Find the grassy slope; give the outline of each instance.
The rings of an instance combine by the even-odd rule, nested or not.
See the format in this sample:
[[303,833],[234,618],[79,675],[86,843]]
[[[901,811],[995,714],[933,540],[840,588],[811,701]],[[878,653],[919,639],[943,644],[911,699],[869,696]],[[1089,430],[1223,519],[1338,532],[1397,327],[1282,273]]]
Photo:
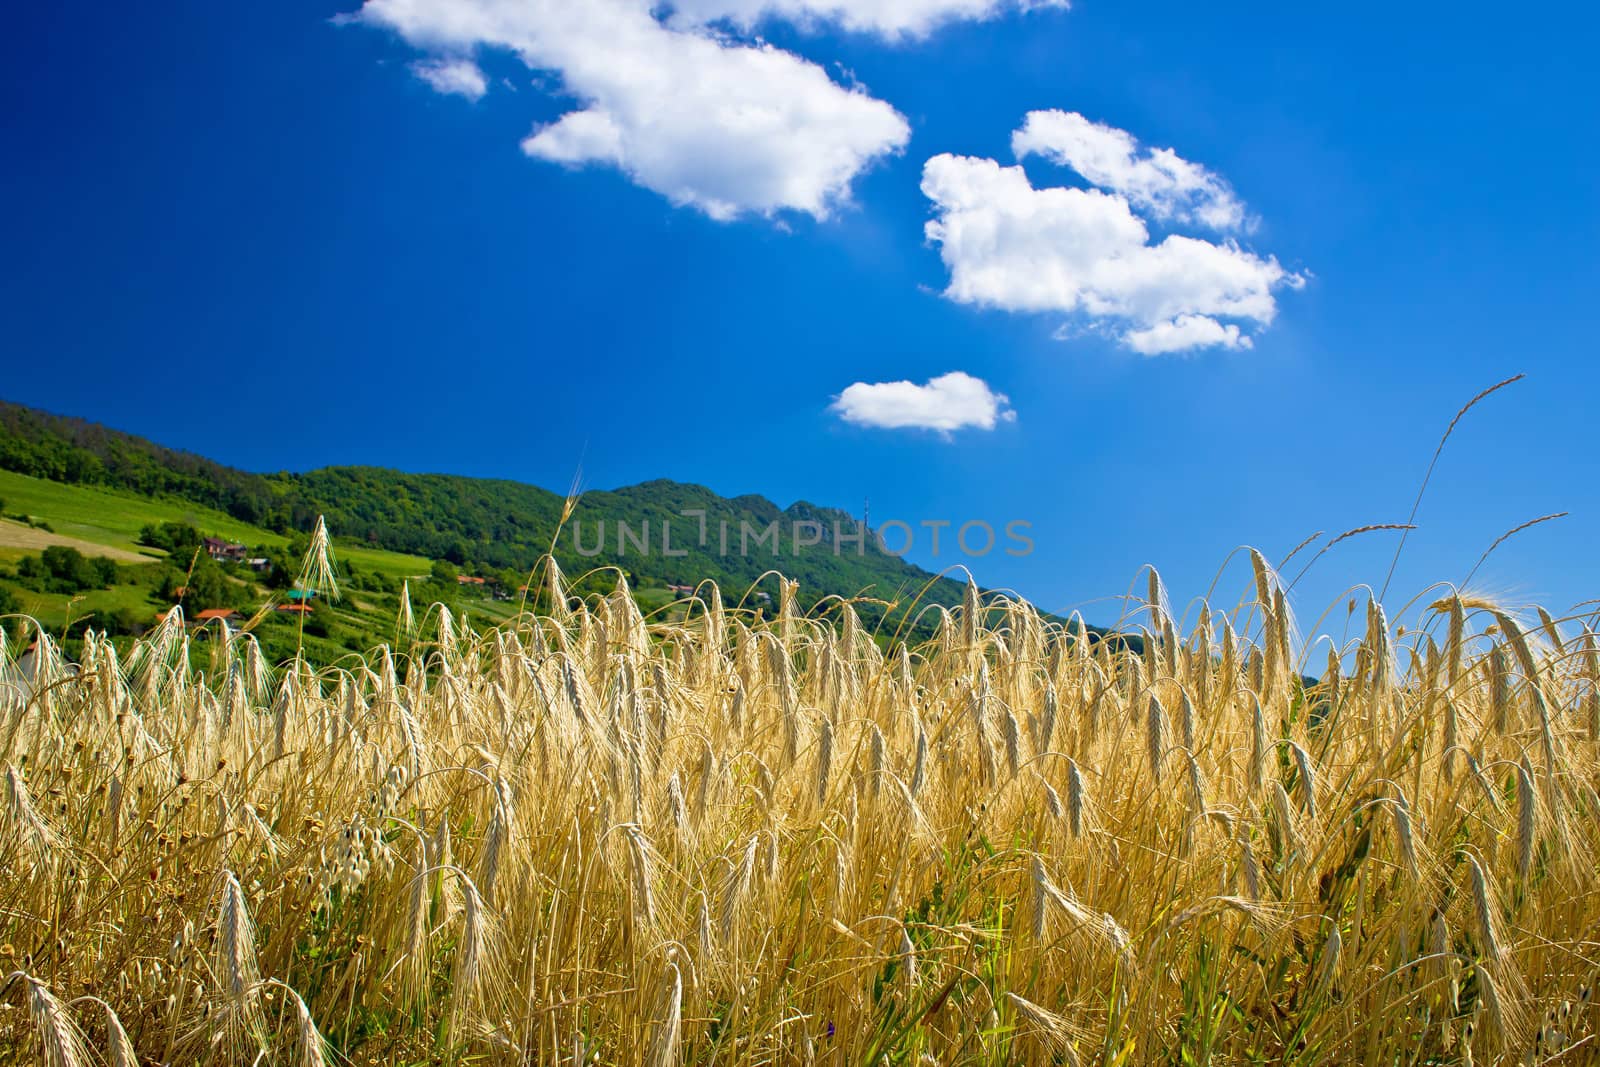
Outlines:
[[12,589],[21,611],[55,632],[59,632],[69,619],[74,622],[97,616],[105,616],[125,607],[150,618],[160,608],[151,601],[156,585],[152,575],[138,577],[108,589],[97,590],[71,597],[58,593],[44,593],[20,587]]
[[146,563],[162,555],[158,550],[147,548],[137,551],[90,541],[79,538],[46,531],[9,518],[0,518],[0,562],[13,562],[25,556],[38,554],[48,547],[56,546],[73,548],[86,556],[109,558],[119,563],[132,564]]
[[[10,521],[0,522],[0,563],[8,564],[51,543],[67,543],[90,555],[98,545],[122,564],[117,586],[73,596],[35,591],[8,582],[22,611],[53,632],[59,633],[67,624],[128,609],[150,622],[164,605],[155,595],[166,553],[136,543],[140,528],[149,523],[188,522],[207,535],[225,537],[250,545],[283,546],[287,538],[239,521],[220,512],[180,500],[154,499],[127,492],[47,481],[0,470],[0,497],[8,514],[23,514],[49,524],[56,536]],[[306,637],[306,651],[322,662],[332,662],[350,651],[352,645],[364,647],[376,639],[389,639],[399,603],[395,595],[363,590],[334,608],[334,617],[343,641]],[[424,558],[365,547],[335,544],[335,553],[341,564],[398,578],[412,578],[427,573],[432,563]],[[298,639],[293,619],[270,615],[258,626],[258,633],[280,653]],[[468,607],[473,617],[485,621],[501,619],[504,606],[486,602]],[[251,606],[266,602],[268,592],[263,589],[251,588]]]
[[[58,534],[143,555],[158,554],[136,542],[143,525],[187,521],[207,535],[226,538],[250,545],[284,546],[288,538],[237,520],[221,512],[179,500],[155,499],[124,491],[58,483],[0,470],[0,497],[8,514],[24,514],[46,521]],[[428,573],[431,563],[422,557],[370,548],[335,544],[336,555],[364,569],[400,577],[410,577]]]

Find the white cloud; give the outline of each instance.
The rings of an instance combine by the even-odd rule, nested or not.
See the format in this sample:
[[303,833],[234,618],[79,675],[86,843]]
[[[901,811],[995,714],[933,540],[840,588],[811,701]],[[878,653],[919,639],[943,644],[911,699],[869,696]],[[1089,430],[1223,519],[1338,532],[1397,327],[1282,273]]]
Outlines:
[[1187,314],[1143,328],[1130,330],[1123,337],[1124,343],[1133,350],[1145,355],[1158,355],[1202,347],[1253,348],[1252,338],[1242,334],[1238,324],[1223,324],[1208,316]]
[[482,98],[487,93],[487,84],[484,74],[472,60],[457,58],[418,61],[411,66],[412,71],[437,92],[447,95],[459,95],[475,101]]
[[530,70],[557,72],[565,90],[583,105],[525,138],[522,147],[529,156],[573,166],[596,164],[618,167],[637,183],[717,219],[794,210],[822,218],[848,197],[852,181],[874,161],[903,147],[910,136],[906,120],[889,104],[831,80],[820,66],[766,44],[736,42],[699,27],[664,24],[653,15],[650,0],[367,0],[356,19],[392,30],[413,45],[448,62],[482,47],[512,50]]
[[780,18],[800,25],[829,23],[853,32],[870,33],[889,38],[922,37],[942,25],[956,21],[979,21],[996,17],[1010,10],[1027,11],[1049,8],[1066,9],[1070,0],[847,0],[678,0],[673,4],[675,21],[700,25],[725,20],[748,30],[765,18]]
[[[1274,257],[1257,255],[1230,240],[1218,243],[1173,233],[1153,244],[1148,226],[1120,191],[1069,187],[1034,187],[1021,166],[1005,166],[995,160],[942,154],[926,161],[921,189],[932,202],[935,217],[925,225],[927,238],[938,246],[951,278],[943,294],[952,301],[1018,312],[1064,313],[1093,328],[1112,331],[1129,348],[1149,355],[1212,346],[1243,348],[1252,342],[1240,324],[1266,326],[1276,316],[1276,290],[1302,286],[1303,278],[1284,269]],[[1080,157],[1080,162],[1109,181],[1125,175],[1109,176]]]
[[930,429],[945,434],[967,427],[992,430],[998,422],[1016,419],[1006,396],[995,392],[982,380],[956,370],[934,378],[921,385],[908,381],[851,384],[835,399],[830,409],[844,421],[861,426],[890,429]]
[[1248,224],[1245,209],[1226,182],[1202,166],[1183,159],[1170,149],[1151,149],[1141,155],[1139,142],[1128,132],[1089,120],[1080,114],[1055,110],[1030,111],[1022,127],[1013,133],[1011,147],[1018,160],[1036,154],[1070,168],[1095,185],[1124,195],[1131,203],[1158,218],[1198,223],[1217,231],[1239,230]]

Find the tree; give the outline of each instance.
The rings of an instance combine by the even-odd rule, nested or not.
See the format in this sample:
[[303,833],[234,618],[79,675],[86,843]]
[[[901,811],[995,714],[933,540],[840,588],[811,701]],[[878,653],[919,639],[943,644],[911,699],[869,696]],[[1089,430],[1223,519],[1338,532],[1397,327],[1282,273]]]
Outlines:
[[188,578],[184,604],[187,614],[214,608],[224,608],[237,606],[239,588],[228,579],[221,566],[207,556],[201,554]]
[[11,590],[0,586],[0,635],[9,635],[19,633],[26,624],[16,619],[9,618],[5,616],[20,614],[22,610],[21,604]]
[[276,549],[266,553],[265,558],[269,559],[270,565],[262,580],[272,589],[289,589],[298,578],[301,560],[294,557],[287,549]]
[[179,597],[179,590],[183,588],[185,577],[182,571],[170,566],[163,568],[157,588],[157,596],[164,601],[176,601]]
[[326,638],[331,636],[332,632],[333,612],[325,603],[313,603],[311,612],[304,618],[303,627],[304,634]]
[[131,608],[125,606],[116,609],[99,620],[104,632],[111,636],[122,635],[134,636],[143,632],[146,628],[138,613]]
[[140,544],[165,550],[174,557],[184,557],[192,555],[201,544],[202,538],[198,529],[187,523],[164,522],[160,524],[145,524],[141,529],[138,540]]
[[67,546],[49,546],[37,557],[24,557],[18,564],[17,573],[19,577],[30,581],[35,587],[54,592],[73,593],[112,586],[117,580],[117,565],[109,559],[97,557],[86,557],[77,550]]
[[449,562],[442,560],[434,560],[430,572],[431,580],[448,588],[456,585],[459,572],[456,567]]

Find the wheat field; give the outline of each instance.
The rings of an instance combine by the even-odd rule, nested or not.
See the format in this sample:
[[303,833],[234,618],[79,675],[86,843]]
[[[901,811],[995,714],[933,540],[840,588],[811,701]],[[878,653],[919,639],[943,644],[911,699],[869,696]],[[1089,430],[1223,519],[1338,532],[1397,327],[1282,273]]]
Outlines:
[[399,619],[395,644],[336,664],[267,666],[247,632],[193,644],[177,613],[126,653],[91,637],[74,665],[42,634],[24,682],[14,641],[0,691],[0,1001],[0,1062],[52,1064],[913,1064],[1578,1063],[1595,1061],[1600,657],[1592,617],[1550,618],[1445,591],[1407,633],[1364,597],[1349,603],[1349,642],[1306,642],[1288,615],[1283,581],[1258,553],[1238,606],[1173,614],[1155,571],[1122,624],[1143,641],[1089,641],[1021,601],[970,592],[959,610],[928,609],[937,636],[912,648],[865,633],[849,601],[835,599],[802,616],[788,582],[770,619],[724,609],[714,588],[671,624],[644,620],[627,591],[570,603],[553,562],[539,577],[553,610],[480,632],[438,607]]

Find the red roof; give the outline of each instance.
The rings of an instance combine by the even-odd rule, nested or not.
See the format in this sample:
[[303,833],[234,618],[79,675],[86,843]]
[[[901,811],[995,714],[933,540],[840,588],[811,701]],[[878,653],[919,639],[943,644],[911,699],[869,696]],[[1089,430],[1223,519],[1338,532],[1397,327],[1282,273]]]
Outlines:
[[486,579],[481,577],[468,576],[464,575],[458,575],[457,580],[459,584],[470,584],[481,585],[486,584]]
[[237,616],[238,612],[232,609],[207,609],[201,611],[194,616],[195,621],[203,623],[208,621],[220,619],[229,619]]
[[281,604],[277,606],[276,610],[280,612],[286,612],[298,614],[311,614],[313,609],[309,604]]

